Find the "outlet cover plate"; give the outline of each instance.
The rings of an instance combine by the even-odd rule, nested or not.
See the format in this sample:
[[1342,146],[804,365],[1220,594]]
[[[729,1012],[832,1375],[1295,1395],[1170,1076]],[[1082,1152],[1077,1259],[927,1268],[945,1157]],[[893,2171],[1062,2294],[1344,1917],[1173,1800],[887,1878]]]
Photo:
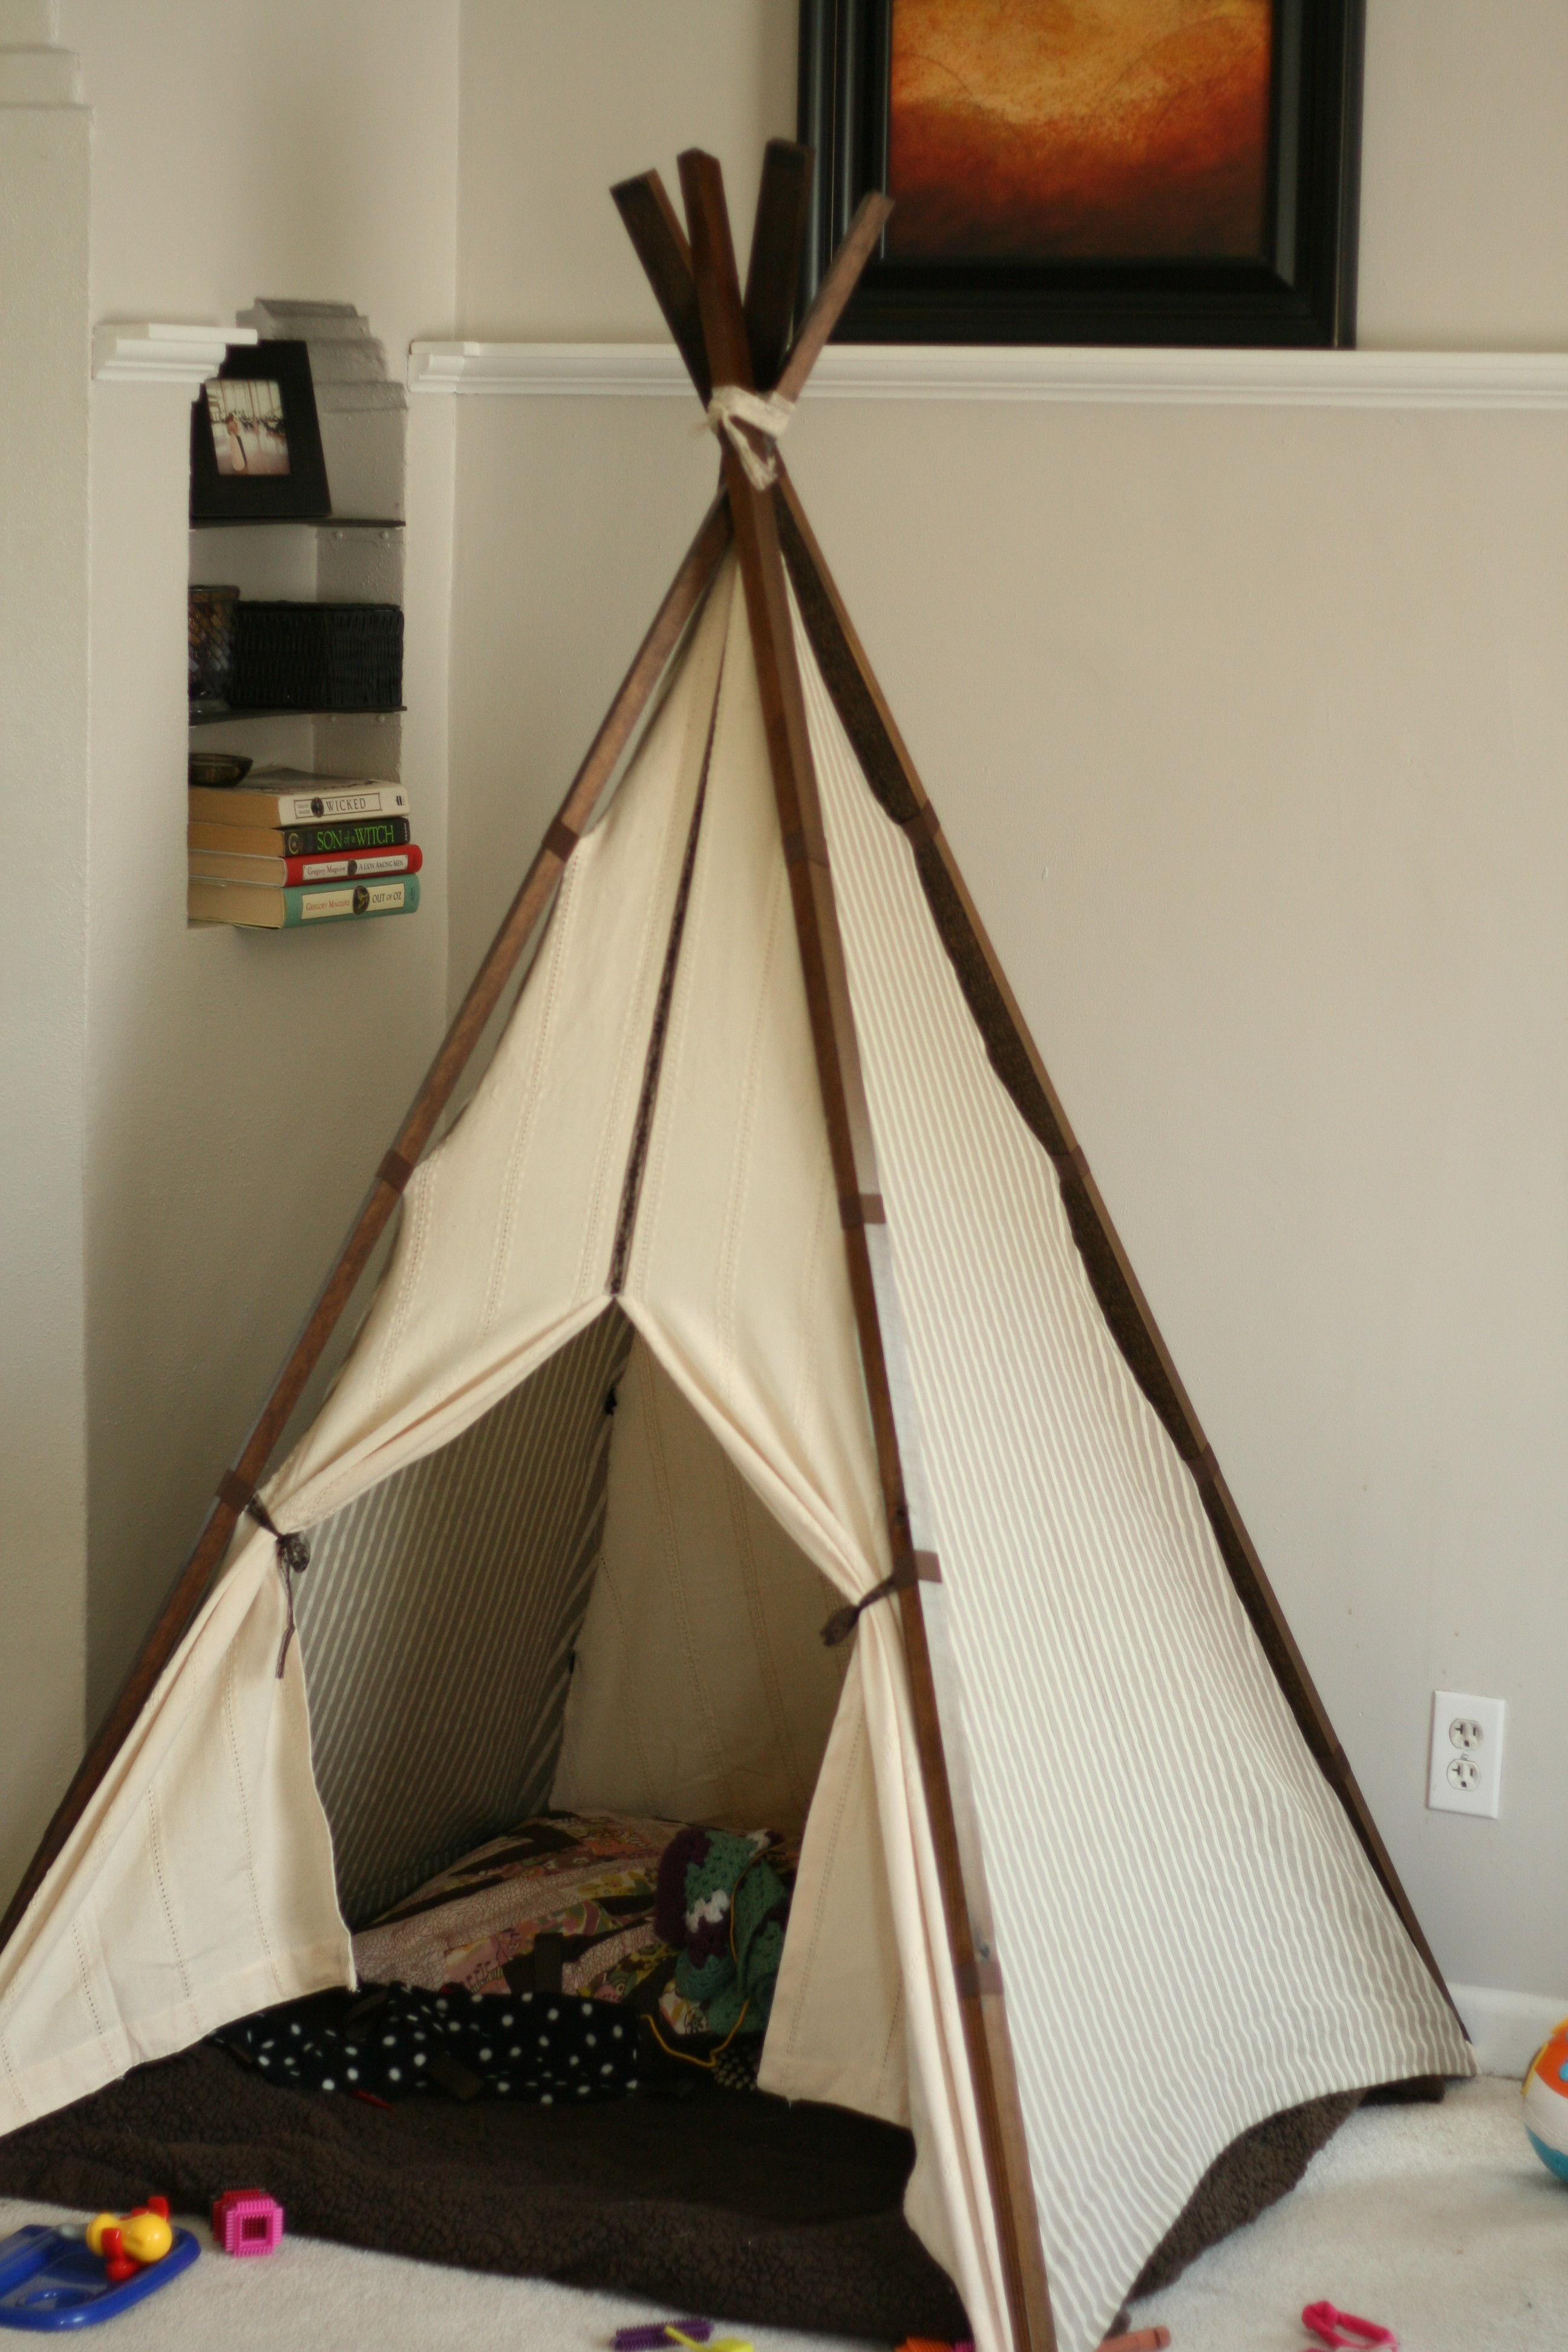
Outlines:
[[1499,1815],[1506,1709],[1506,1702],[1468,1694],[1438,1691],[1433,1696],[1427,1808],[1495,1820]]

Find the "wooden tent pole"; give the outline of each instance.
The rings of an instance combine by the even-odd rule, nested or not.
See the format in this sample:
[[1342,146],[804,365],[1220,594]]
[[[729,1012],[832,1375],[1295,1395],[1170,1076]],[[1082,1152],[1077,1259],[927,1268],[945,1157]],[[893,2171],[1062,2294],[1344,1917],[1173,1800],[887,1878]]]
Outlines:
[[[1015,2352],[1054,2352],[1055,2333],[1005,2007],[963,1751],[939,1568],[924,1503],[913,1398],[807,726],[774,507],[752,483],[729,439],[721,445],[808,1003],[902,1621],[922,1775],[995,2226]],[[714,382],[752,389],[750,346],[717,159],[691,150],[679,158],[708,365]]]
[[304,1387],[334,1329],[468,1060],[546,911],[565,865],[586,826],[668,660],[730,542],[732,524],[722,491],[705,517],[422,1083],[317,1299],[170,1593],[62,1800],[0,1924],[2,1949],[93,1795],[187,1629]]
[[[1416,1949],[1451,2008],[1453,2000],[1273,1589],[1210,1446],[977,911],[782,459],[775,491],[783,547],[805,626],[846,731],[878,796],[913,842],[929,898],[931,865],[941,873],[945,906],[931,910],[1004,1085],[1056,1165],[1069,1218],[1102,1307],[1134,1373],[1194,1478],[1228,1572],[1301,1730]],[[1003,1067],[991,1038],[1003,1028],[1016,1051]]]
[[765,145],[743,306],[755,385],[765,392],[776,383],[789,347],[811,192],[814,154],[808,146],[773,139]]

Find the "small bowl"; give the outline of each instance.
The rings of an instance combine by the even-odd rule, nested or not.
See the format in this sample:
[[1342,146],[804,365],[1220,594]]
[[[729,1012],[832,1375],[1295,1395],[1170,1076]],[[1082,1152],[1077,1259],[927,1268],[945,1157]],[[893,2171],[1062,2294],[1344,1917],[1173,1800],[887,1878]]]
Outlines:
[[248,756],[226,753],[191,752],[187,759],[188,782],[191,786],[226,788],[237,785],[251,769],[254,761]]

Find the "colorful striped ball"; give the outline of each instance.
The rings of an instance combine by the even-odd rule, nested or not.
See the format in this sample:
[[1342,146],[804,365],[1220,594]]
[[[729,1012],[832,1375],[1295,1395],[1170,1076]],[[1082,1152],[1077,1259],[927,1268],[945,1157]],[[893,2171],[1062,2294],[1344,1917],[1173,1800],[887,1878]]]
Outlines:
[[1562,2179],[1568,2182],[1568,2021],[1560,2021],[1531,2063],[1521,2083],[1525,2126],[1531,2141],[1541,2160]]

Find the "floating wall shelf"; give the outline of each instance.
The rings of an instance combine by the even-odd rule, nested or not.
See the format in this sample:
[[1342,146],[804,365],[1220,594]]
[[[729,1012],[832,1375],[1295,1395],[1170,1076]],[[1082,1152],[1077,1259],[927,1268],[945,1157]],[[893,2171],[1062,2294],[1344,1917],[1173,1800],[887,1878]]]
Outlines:
[[342,706],[303,708],[293,706],[271,706],[213,709],[190,709],[187,724],[193,728],[262,719],[367,719],[399,715],[406,710],[405,704],[393,706],[351,707]]
[[311,518],[258,516],[243,516],[190,519],[191,530],[249,529],[291,530],[402,531],[406,526],[402,518],[331,515]]

